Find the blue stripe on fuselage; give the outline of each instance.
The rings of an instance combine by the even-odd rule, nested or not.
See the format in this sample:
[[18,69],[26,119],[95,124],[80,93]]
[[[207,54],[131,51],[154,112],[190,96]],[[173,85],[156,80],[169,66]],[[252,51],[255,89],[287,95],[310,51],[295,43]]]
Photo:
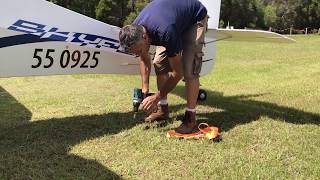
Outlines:
[[40,38],[39,36],[30,34],[21,34],[23,35],[19,35],[4,37],[0,38],[0,48],[8,47],[13,46],[26,44],[42,42],[47,42],[60,41],[58,40],[46,38]]

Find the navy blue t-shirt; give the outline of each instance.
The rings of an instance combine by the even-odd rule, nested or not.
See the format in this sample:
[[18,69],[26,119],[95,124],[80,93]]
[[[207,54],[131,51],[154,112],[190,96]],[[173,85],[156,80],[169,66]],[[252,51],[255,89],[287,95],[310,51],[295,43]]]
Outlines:
[[167,56],[172,57],[178,53],[182,51],[182,37],[183,33],[191,27],[198,21],[204,19],[207,14],[206,8],[197,0],[154,0],[146,6],[132,24],[139,25],[143,25],[147,30],[150,37],[152,41],[151,44],[153,45],[162,46],[166,47]]

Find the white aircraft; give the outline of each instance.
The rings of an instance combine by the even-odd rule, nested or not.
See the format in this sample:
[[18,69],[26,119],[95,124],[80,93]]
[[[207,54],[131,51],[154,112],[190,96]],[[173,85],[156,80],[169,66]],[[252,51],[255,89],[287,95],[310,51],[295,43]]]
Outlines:
[[[106,24],[43,0],[1,0],[0,13],[0,77],[35,76],[51,75],[97,73],[102,74],[139,74],[139,61],[137,57],[119,51],[119,44],[118,35],[120,28]],[[216,42],[220,40],[234,40],[257,41],[280,42],[293,42],[294,40],[278,34],[264,31],[234,30],[218,29],[221,0],[199,0],[207,7],[210,18],[209,21],[209,29],[206,38],[206,44],[204,48],[205,57],[204,55],[201,76],[208,74],[213,68],[215,60],[215,56]],[[154,51],[151,50],[152,55]]]

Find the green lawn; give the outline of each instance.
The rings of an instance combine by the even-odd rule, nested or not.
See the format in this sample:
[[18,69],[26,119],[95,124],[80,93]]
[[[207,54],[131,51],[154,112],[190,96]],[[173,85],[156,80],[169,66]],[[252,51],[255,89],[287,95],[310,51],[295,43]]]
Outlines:
[[[204,140],[173,140],[165,137],[167,131],[178,126],[181,123],[174,118],[185,111],[184,87],[182,82],[169,97],[172,122],[165,125],[152,124],[148,126],[141,121],[143,113],[139,113],[137,121],[132,118],[132,89],[140,85],[139,76],[95,75],[86,75],[14,78],[0,79],[0,179],[173,179],[318,179],[320,175],[320,88],[320,36],[295,36],[297,44],[279,44],[232,42],[219,42],[216,67],[212,73],[201,80],[202,86],[208,93],[208,100],[198,106],[198,119],[202,122],[207,122],[218,127],[224,139],[219,144]],[[152,87],[155,91],[155,81],[152,77]]]

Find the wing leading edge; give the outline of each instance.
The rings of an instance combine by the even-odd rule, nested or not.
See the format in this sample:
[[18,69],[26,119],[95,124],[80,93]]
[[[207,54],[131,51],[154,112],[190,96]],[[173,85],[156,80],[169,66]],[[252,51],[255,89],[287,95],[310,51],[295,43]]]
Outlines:
[[278,34],[273,32],[257,30],[252,30],[232,29],[209,29],[207,35],[208,37],[213,38],[217,41],[223,40],[228,41],[241,41],[260,42],[264,42],[283,43],[292,43],[296,42],[295,40],[283,35]]

